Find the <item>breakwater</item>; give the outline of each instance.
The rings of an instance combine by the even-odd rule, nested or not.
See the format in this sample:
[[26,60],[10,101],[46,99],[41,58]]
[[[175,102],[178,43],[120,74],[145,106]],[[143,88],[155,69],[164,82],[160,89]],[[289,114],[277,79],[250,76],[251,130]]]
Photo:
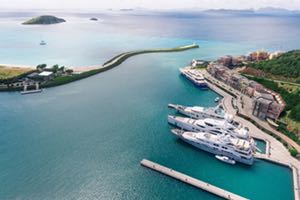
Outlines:
[[97,69],[95,69],[78,74],[74,74],[70,76],[58,77],[51,81],[40,86],[45,87],[52,87],[61,85],[76,81],[85,78],[104,72],[113,68],[119,65],[129,58],[136,55],[152,53],[164,53],[179,52],[197,48],[199,48],[199,45],[195,44],[191,44],[191,45],[180,46],[172,48],[163,48],[151,49],[139,50],[127,52],[120,54],[105,62],[102,66]]

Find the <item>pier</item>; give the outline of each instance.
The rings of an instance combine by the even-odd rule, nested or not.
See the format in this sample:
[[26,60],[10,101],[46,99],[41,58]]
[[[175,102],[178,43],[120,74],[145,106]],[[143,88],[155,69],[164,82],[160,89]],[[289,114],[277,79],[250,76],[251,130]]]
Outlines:
[[215,186],[203,181],[194,178],[166,167],[145,159],[144,158],[141,162],[142,167],[143,166],[151,169],[173,178],[181,181],[185,183],[201,189],[208,192],[225,199],[232,200],[247,200],[247,198],[245,198],[236,194],[230,192]]

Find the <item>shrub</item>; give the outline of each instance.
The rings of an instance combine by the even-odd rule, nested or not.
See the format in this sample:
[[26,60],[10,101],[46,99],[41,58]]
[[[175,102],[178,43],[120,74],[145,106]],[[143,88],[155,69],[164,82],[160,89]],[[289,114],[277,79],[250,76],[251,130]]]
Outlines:
[[294,157],[296,157],[298,154],[297,150],[293,148],[289,148],[289,150],[290,154]]

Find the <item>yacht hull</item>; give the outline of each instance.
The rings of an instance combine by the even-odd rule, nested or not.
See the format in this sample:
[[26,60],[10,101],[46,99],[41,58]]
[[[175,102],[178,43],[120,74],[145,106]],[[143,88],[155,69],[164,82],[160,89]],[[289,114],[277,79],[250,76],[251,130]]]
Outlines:
[[188,79],[190,81],[197,87],[201,89],[208,89],[208,86],[206,82],[200,83],[197,82],[188,76],[183,73],[181,73],[181,75]]
[[191,145],[197,148],[212,154],[217,155],[227,156],[229,158],[233,159],[234,161],[242,163],[248,165],[252,165],[254,160],[253,158],[249,159],[244,159],[240,157],[235,155],[228,152],[224,152],[224,151],[217,149],[219,148],[210,147],[204,144],[194,142],[186,139],[179,134],[177,134],[173,132],[174,136],[175,135],[182,140]]

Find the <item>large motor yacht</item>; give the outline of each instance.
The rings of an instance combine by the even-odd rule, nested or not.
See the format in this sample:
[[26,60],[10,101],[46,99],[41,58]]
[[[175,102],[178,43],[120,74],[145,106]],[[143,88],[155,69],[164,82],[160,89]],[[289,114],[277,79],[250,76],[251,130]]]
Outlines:
[[[173,104],[168,104],[168,107],[173,109],[177,111],[182,114],[192,118],[195,119],[212,118],[222,120],[226,120],[230,122],[234,121],[233,120],[233,116],[226,113],[225,112],[221,107],[220,105],[219,105],[215,107],[210,107],[206,108],[206,107],[195,106],[191,107]],[[238,122],[234,122],[236,126],[238,126]]]
[[172,129],[172,133],[184,141],[200,149],[216,155],[229,157],[228,158],[248,165],[252,165],[254,160],[254,155],[253,157],[254,152],[249,141],[233,137],[229,135],[217,135],[206,132],[186,132],[182,130],[176,129]]
[[201,88],[208,88],[208,86],[202,74],[198,71],[193,69],[187,68],[181,68],[180,70],[181,74],[191,81],[195,85]]
[[243,128],[240,124],[239,126],[235,126],[235,124],[231,123],[226,120],[214,119],[210,118],[198,119],[194,119],[183,117],[168,115],[168,123],[169,123],[180,128],[188,131],[201,132],[203,131],[218,135],[221,134],[228,134],[234,137],[240,138],[243,139],[250,139],[249,135],[249,131],[248,128]]

